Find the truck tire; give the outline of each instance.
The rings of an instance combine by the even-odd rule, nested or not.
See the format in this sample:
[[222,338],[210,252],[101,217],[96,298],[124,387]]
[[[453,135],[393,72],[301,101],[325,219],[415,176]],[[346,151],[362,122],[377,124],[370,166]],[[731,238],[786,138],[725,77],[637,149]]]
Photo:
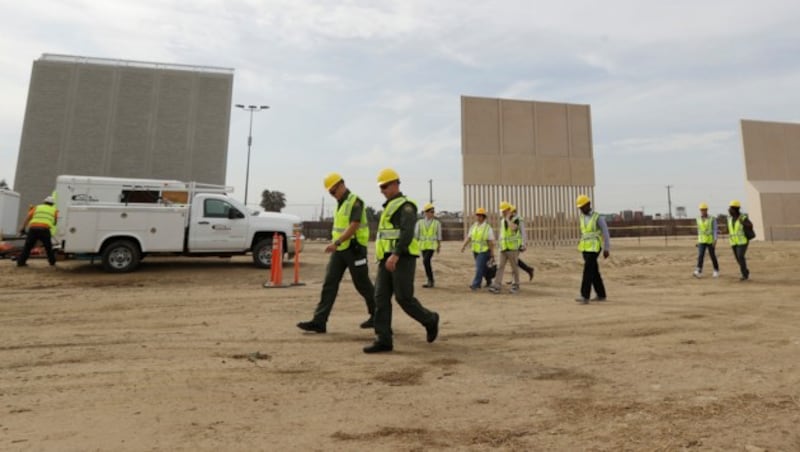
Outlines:
[[105,247],[102,253],[102,263],[105,270],[114,273],[123,273],[132,271],[138,267],[140,260],[140,253],[137,245],[130,240],[122,239],[118,240],[114,240]]
[[272,238],[261,239],[253,248],[252,255],[254,264],[260,268],[270,268],[272,260]]

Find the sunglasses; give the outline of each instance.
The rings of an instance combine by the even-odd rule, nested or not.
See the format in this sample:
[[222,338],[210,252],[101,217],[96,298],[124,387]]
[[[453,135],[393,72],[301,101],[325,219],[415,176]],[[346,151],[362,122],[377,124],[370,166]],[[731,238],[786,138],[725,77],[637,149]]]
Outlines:
[[393,182],[387,182],[389,183],[382,184],[379,186],[380,190],[384,190],[390,186]]
[[331,196],[334,196],[338,189],[340,184],[338,183],[337,183],[328,191]]

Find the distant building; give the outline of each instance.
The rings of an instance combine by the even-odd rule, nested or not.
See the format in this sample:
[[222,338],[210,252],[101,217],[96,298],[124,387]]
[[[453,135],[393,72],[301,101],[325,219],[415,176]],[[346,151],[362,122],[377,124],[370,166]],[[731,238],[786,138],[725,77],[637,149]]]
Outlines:
[[63,174],[187,180],[218,184],[225,184],[232,93],[233,69],[59,55],[45,54],[33,64],[15,179],[15,190],[21,194],[21,215],[28,205],[38,203],[53,190],[56,176]]
[[686,207],[684,206],[679,206],[677,207],[676,208],[676,218],[686,218],[687,216]]
[[634,217],[633,212],[632,210],[625,210],[621,212],[621,216],[624,222],[629,222],[633,221]]

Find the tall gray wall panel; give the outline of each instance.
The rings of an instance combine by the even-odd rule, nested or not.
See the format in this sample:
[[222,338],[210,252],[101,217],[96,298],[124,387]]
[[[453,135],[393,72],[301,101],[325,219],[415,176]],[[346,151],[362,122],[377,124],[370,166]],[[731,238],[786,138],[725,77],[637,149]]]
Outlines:
[[191,180],[219,184],[225,183],[233,74],[229,69],[157,64],[61,56],[54,58],[45,55],[33,65],[15,181],[15,190],[21,194],[21,215],[29,204],[35,204],[52,191],[57,176],[63,174]]
[[67,116],[67,134],[59,166],[68,174],[98,174],[104,171],[105,152],[107,148],[107,144],[109,112],[113,93],[112,89],[114,77],[113,68],[105,67],[91,67],[77,73],[74,85],[74,97],[77,101],[70,102],[72,109]]

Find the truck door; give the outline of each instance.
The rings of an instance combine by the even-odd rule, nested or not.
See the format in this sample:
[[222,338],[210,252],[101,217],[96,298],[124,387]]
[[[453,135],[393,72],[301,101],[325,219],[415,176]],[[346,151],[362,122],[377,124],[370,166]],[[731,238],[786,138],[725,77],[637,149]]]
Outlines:
[[189,252],[240,252],[247,248],[244,242],[247,234],[247,220],[244,213],[223,198],[199,196],[192,204],[192,212],[189,230]]

